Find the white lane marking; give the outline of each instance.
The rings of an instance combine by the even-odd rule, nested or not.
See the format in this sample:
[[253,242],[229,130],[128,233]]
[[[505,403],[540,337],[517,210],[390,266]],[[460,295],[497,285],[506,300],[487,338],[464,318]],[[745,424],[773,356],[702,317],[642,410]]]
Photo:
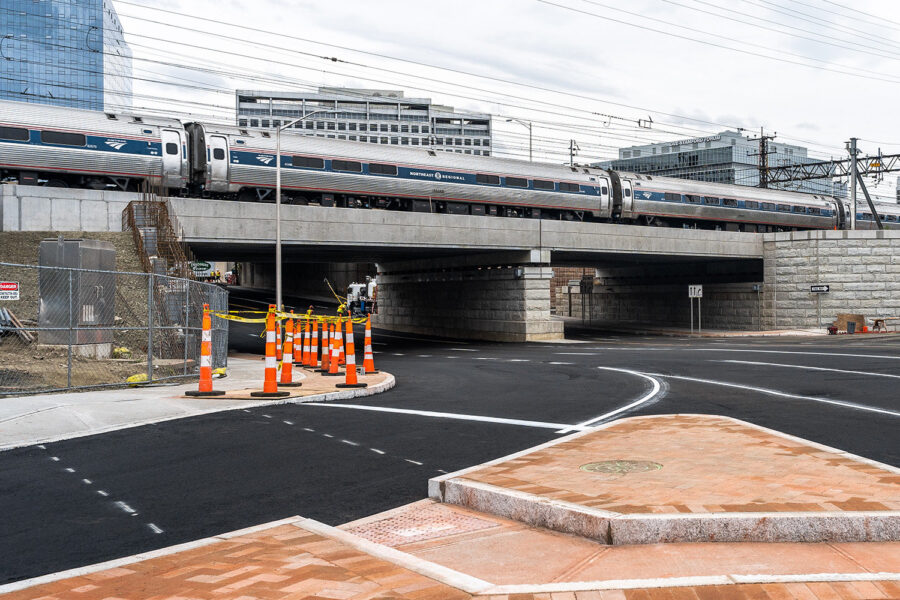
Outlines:
[[93,482],[89,479],[82,479],[82,482],[87,485],[91,485],[92,483]]
[[373,342],[373,345],[377,345],[382,346],[388,345],[387,343],[381,342]]
[[58,462],[60,460],[59,458],[55,456],[51,456],[50,459],[55,462]]
[[115,504],[117,506],[122,510],[127,513],[132,514],[136,513],[136,511],[126,503],[123,501],[116,501]]
[[[636,351],[683,351],[706,352],[724,352],[778,354],[809,355],[818,356],[824,356],[900,360],[900,355],[880,355],[822,352],[789,351],[734,348],[704,348],[682,347],[671,346],[665,347],[648,347],[636,346],[626,347],[601,347],[591,348],[588,350],[615,351],[623,350]],[[578,354],[576,353],[555,353],[558,354]]]
[[557,433],[563,434],[578,430],[593,425],[595,425],[616,415],[636,407],[653,399],[658,395],[662,388],[660,382],[656,379],[650,376],[636,371],[618,368],[608,367],[596,367],[599,369],[630,374],[650,381],[652,387],[648,393],[633,402],[595,418],[582,422],[575,426],[557,431]]
[[309,432],[313,432],[316,430],[306,427],[304,427],[303,430]]
[[393,356],[404,356],[404,354],[402,353],[393,353]]
[[368,448],[372,451],[380,455],[384,455],[385,453],[385,452],[379,449],[373,448]]
[[477,415],[473,415],[393,408],[365,405],[353,405],[330,403],[305,403],[297,406],[310,407],[339,408],[421,416],[429,417],[493,423],[514,425],[550,429],[570,428],[585,429],[576,425],[501,418]]
[[379,332],[378,337],[384,337],[402,339],[406,339],[421,342],[433,343],[452,344],[457,344],[461,342],[456,341],[448,341],[429,338],[425,337],[423,338],[419,338]]
[[71,468],[65,468],[65,471],[70,473],[74,473],[75,471],[75,469]]
[[559,355],[578,356],[595,356],[599,354],[595,352],[557,352],[553,354]]
[[247,409],[243,409],[243,412],[248,413],[252,412],[251,411]]
[[102,490],[97,490],[97,493],[102,496],[107,497],[108,495],[108,493],[106,491]]
[[547,364],[554,365],[573,365],[577,363],[567,362],[550,362]]
[[341,439],[341,442],[352,446],[360,446],[360,444],[349,440],[343,439]]
[[414,465],[422,466],[423,464],[424,463],[420,462],[406,458],[404,460],[409,463],[416,464]]
[[480,351],[476,349],[460,348],[452,348],[449,350],[453,351],[472,352],[478,352]]
[[807,370],[835,372],[841,373],[865,375],[869,376],[895,378],[900,380],[900,375],[872,372],[828,368],[800,365],[748,361],[734,360],[714,360],[711,362],[717,362],[752,365],[791,368]]
[[528,359],[508,359],[507,362],[530,362],[530,360]]
[[438,469],[435,471],[445,474],[449,473],[448,472],[442,469]]
[[293,422],[288,420],[284,420],[283,422],[288,425],[292,425],[294,424]]
[[46,450],[46,446],[42,444],[39,444],[37,447],[43,450]]
[[266,418],[272,419],[271,415],[265,414],[261,415]]
[[329,434],[325,433],[327,434],[323,434],[323,436],[329,438],[333,438],[334,436],[330,434]]
[[494,357],[477,357],[473,359],[476,360],[485,360],[490,361],[495,360],[499,360],[498,358]]
[[900,417],[900,412],[898,412],[842,401],[832,400],[825,398],[792,394],[775,390],[726,382],[691,377],[670,375],[658,373],[646,373],[646,375],[657,377],[682,380],[721,386],[757,392],[780,397],[812,401],[832,405],[863,411],[871,412],[888,415],[896,417]]
[[432,357],[432,355],[428,354],[421,354],[417,356],[419,357],[426,358]]
[[163,530],[159,527],[153,523],[147,523],[147,525],[154,533],[159,534],[163,533]]

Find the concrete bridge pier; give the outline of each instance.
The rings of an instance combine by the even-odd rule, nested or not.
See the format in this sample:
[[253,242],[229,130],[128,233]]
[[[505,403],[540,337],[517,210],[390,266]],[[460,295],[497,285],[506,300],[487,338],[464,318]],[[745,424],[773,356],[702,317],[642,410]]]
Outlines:
[[549,250],[514,251],[419,260],[378,263],[378,313],[374,319],[375,325],[396,331],[458,338],[513,342],[563,339],[563,322],[551,320],[550,307],[550,286],[552,275]]

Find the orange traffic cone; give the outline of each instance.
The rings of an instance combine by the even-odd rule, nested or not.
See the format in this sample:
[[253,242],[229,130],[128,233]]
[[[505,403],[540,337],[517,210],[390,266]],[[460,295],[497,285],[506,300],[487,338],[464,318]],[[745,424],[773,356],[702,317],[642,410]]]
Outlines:
[[336,330],[337,334],[337,339],[339,354],[339,366],[342,366],[346,364],[345,349],[344,338],[341,323],[339,320]]
[[371,319],[370,315],[367,319],[365,328],[364,349],[364,358],[363,365],[365,374],[374,374],[380,372],[375,369],[372,344],[371,323]]
[[299,387],[303,384],[299,382],[293,382],[292,376],[294,351],[293,348],[294,326],[293,318],[285,321],[284,336],[283,361],[281,371],[281,379],[279,385],[285,387]]
[[293,365],[303,366],[306,357],[304,353],[305,349],[301,338],[302,332],[302,326],[298,322],[295,333],[295,338],[293,346]]
[[284,397],[289,395],[289,392],[283,391],[278,391],[277,377],[276,338],[276,324],[275,305],[270,305],[266,320],[266,340],[265,373],[263,390],[251,392],[251,396],[258,397]]
[[187,391],[184,395],[193,397],[200,396],[217,396],[224,395],[225,391],[218,391],[213,389],[211,359],[211,318],[208,304],[203,305],[202,327],[200,357],[200,378],[198,391]]
[[331,337],[331,351],[329,361],[329,369],[326,375],[331,376],[336,376],[340,375],[338,370],[339,366],[340,350],[339,351],[340,321],[334,327]]
[[318,368],[318,322],[315,320],[312,324],[312,335],[310,343],[310,351],[308,357],[308,362],[305,364],[313,369]]
[[355,349],[352,319],[348,319],[346,330],[346,360],[345,383],[336,385],[337,388],[362,388],[367,387],[367,384],[358,382],[355,355]]
[[282,351],[282,330],[280,321],[276,321],[276,360],[280,362],[283,358]]
[[322,356],[322,365],[318,372],[322,373],[328,373],[330,366],[330,359],[332,339],[331,329],[331,325],[323,323],[322,335],[320,339],[320,343]]
[[310,324],[308,319],[306,322],[304,335],[303,342],[302,363],[305,367],[309,362],[309,356],[311,351],[310,338]]

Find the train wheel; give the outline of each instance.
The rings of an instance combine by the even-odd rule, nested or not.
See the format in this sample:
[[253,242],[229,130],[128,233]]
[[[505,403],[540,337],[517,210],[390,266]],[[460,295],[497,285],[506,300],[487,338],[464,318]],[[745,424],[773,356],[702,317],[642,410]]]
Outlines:
[[64,180],[59,178],[50,178],[45,184],[46,187],[66,188],[70,187],[68,183]]

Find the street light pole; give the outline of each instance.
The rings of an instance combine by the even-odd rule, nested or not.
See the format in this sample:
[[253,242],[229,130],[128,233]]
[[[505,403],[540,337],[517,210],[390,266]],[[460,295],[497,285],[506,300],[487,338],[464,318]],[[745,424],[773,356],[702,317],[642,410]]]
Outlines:
[[515,122],[520,124],[528,128],[529,134],[529,161],[533,163],[533,137],[532,133],[533,129],[533,123],[530,121],[521,120],[516,118],[509,118],[505,120],[508,122]]
[[276,246],[275,250],[276,274],[276,302],[277,310],[282,311],[283,307],[282,282],[282,246],[281,223],[281,134],[282,130],[286,129],[318,113],[327,112],[324,110],[318,110],[309,113],[300,118],[296,119],[276,128],[276,205],[275,209],[276,231]]

